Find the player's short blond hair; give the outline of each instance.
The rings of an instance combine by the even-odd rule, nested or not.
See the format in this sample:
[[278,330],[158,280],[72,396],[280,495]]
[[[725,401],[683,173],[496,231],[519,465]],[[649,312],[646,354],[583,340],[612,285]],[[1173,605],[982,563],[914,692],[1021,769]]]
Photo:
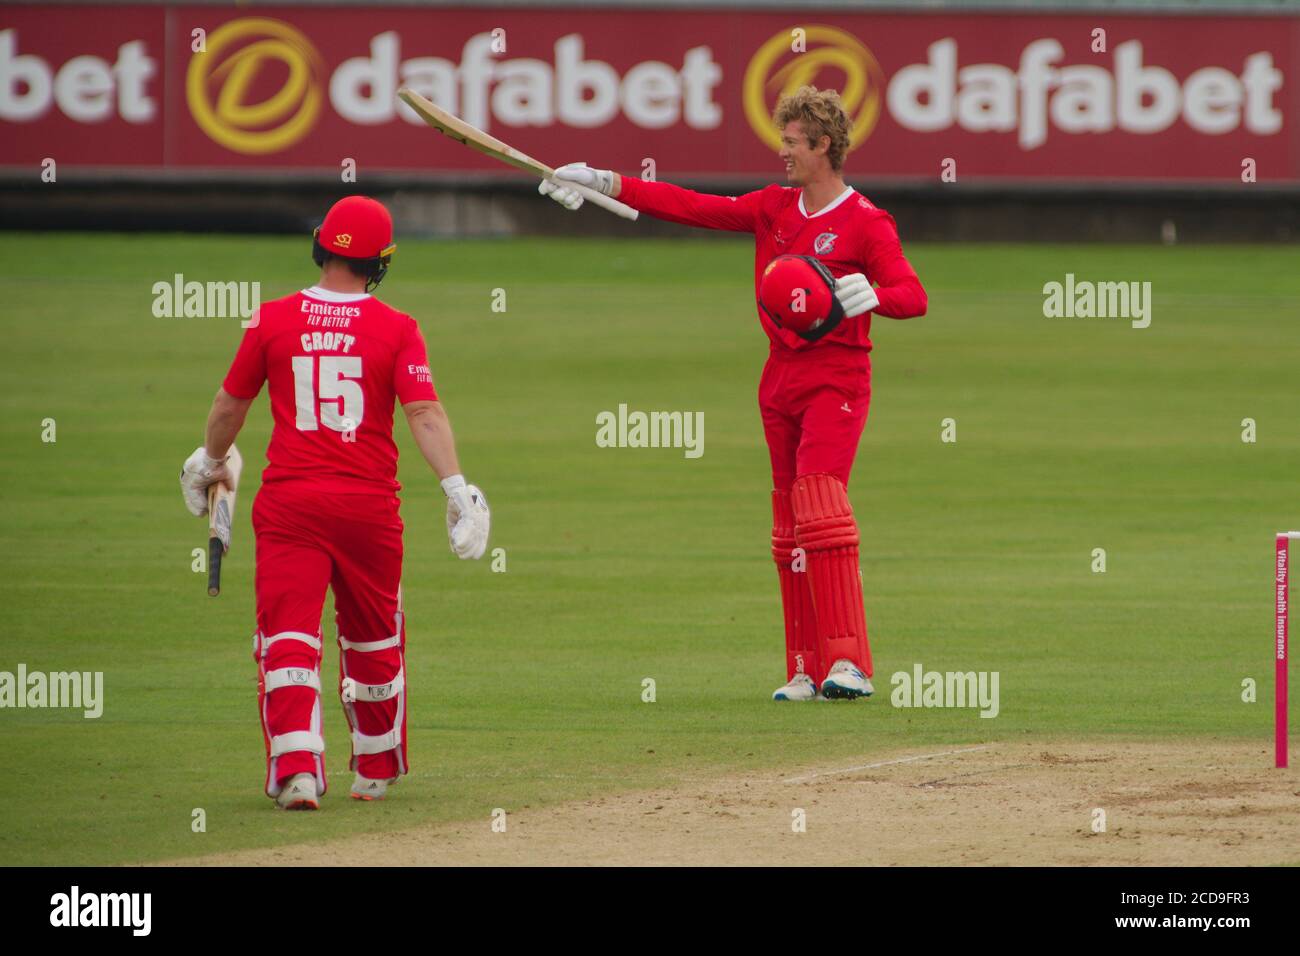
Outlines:
[[819,90],[813,86],[803,86],[793,93],[782,96],[775,107],[773,119],[778,129],[785,127],[790,121],[799,120],[811,146],[816,146],[822,136],[828,136],[830,140],[827,156],[833,170],[840,171],[848,150],[851,121],[836,90]]

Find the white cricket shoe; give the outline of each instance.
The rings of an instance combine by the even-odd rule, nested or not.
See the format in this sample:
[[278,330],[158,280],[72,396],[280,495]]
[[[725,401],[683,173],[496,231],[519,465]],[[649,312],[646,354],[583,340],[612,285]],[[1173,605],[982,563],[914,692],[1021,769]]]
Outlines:
[[279,808],[286,810],[319,810],[319,797],[317,791],[315,776],[311,773],[303,772],[295,775],[285,782],[280,793],[275,799]]
[[787,684],[777,689],[773,694],[773,701],[799,701],[812,700],[818,698],[818,690],[816,684],[805,673],[796,673]]
[[377,779],[363,777],[358,773],[355,778],[349,795],[354,799],[366,801],[375,801],[384,799],[388,786],[396,782],[397,778]]
[[821,688],[822,695],[828,699],[853,699],[872,696],[874,690],[869,679],[851,660],[841,658],[833,664]]

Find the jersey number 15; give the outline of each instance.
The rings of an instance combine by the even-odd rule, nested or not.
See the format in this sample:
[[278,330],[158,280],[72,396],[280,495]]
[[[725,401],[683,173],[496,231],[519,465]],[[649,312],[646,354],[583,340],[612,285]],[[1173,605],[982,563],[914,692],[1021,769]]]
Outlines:
[[[291,359],[295,386],[296,426],[300,431],[316,431],[320,424],[335,431],[344,432],[354,431],[360,426],[364,410],[364,393],[358,380],[362,378],[362,357],[322,356],[317,360],[314,356],[296,356]],[[314,377],[314,366],[318,363],[319,375]]]

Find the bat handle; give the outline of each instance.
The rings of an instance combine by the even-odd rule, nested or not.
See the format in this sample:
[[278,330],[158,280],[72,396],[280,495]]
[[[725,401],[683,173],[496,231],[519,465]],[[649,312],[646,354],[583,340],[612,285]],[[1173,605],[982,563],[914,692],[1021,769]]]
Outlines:
[[560,184],[576,191],[587,200],[621,217],[635,222],[639,216],[639,211],[598,191],[571,181],[564,181]]
[[220,537],[212,536],[209,541],[208,595],[216,597],[220,592],[221,564],[224,552],[224,547]]

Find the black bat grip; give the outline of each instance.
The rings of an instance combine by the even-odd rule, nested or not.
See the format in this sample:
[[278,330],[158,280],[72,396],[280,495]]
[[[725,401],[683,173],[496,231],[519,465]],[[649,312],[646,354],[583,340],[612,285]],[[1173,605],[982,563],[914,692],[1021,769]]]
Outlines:
[[221,564],[224,552],[223,544],[219,537],[211,537],[209,541],[209,556],[208,595],[217,596],[220,592]]

